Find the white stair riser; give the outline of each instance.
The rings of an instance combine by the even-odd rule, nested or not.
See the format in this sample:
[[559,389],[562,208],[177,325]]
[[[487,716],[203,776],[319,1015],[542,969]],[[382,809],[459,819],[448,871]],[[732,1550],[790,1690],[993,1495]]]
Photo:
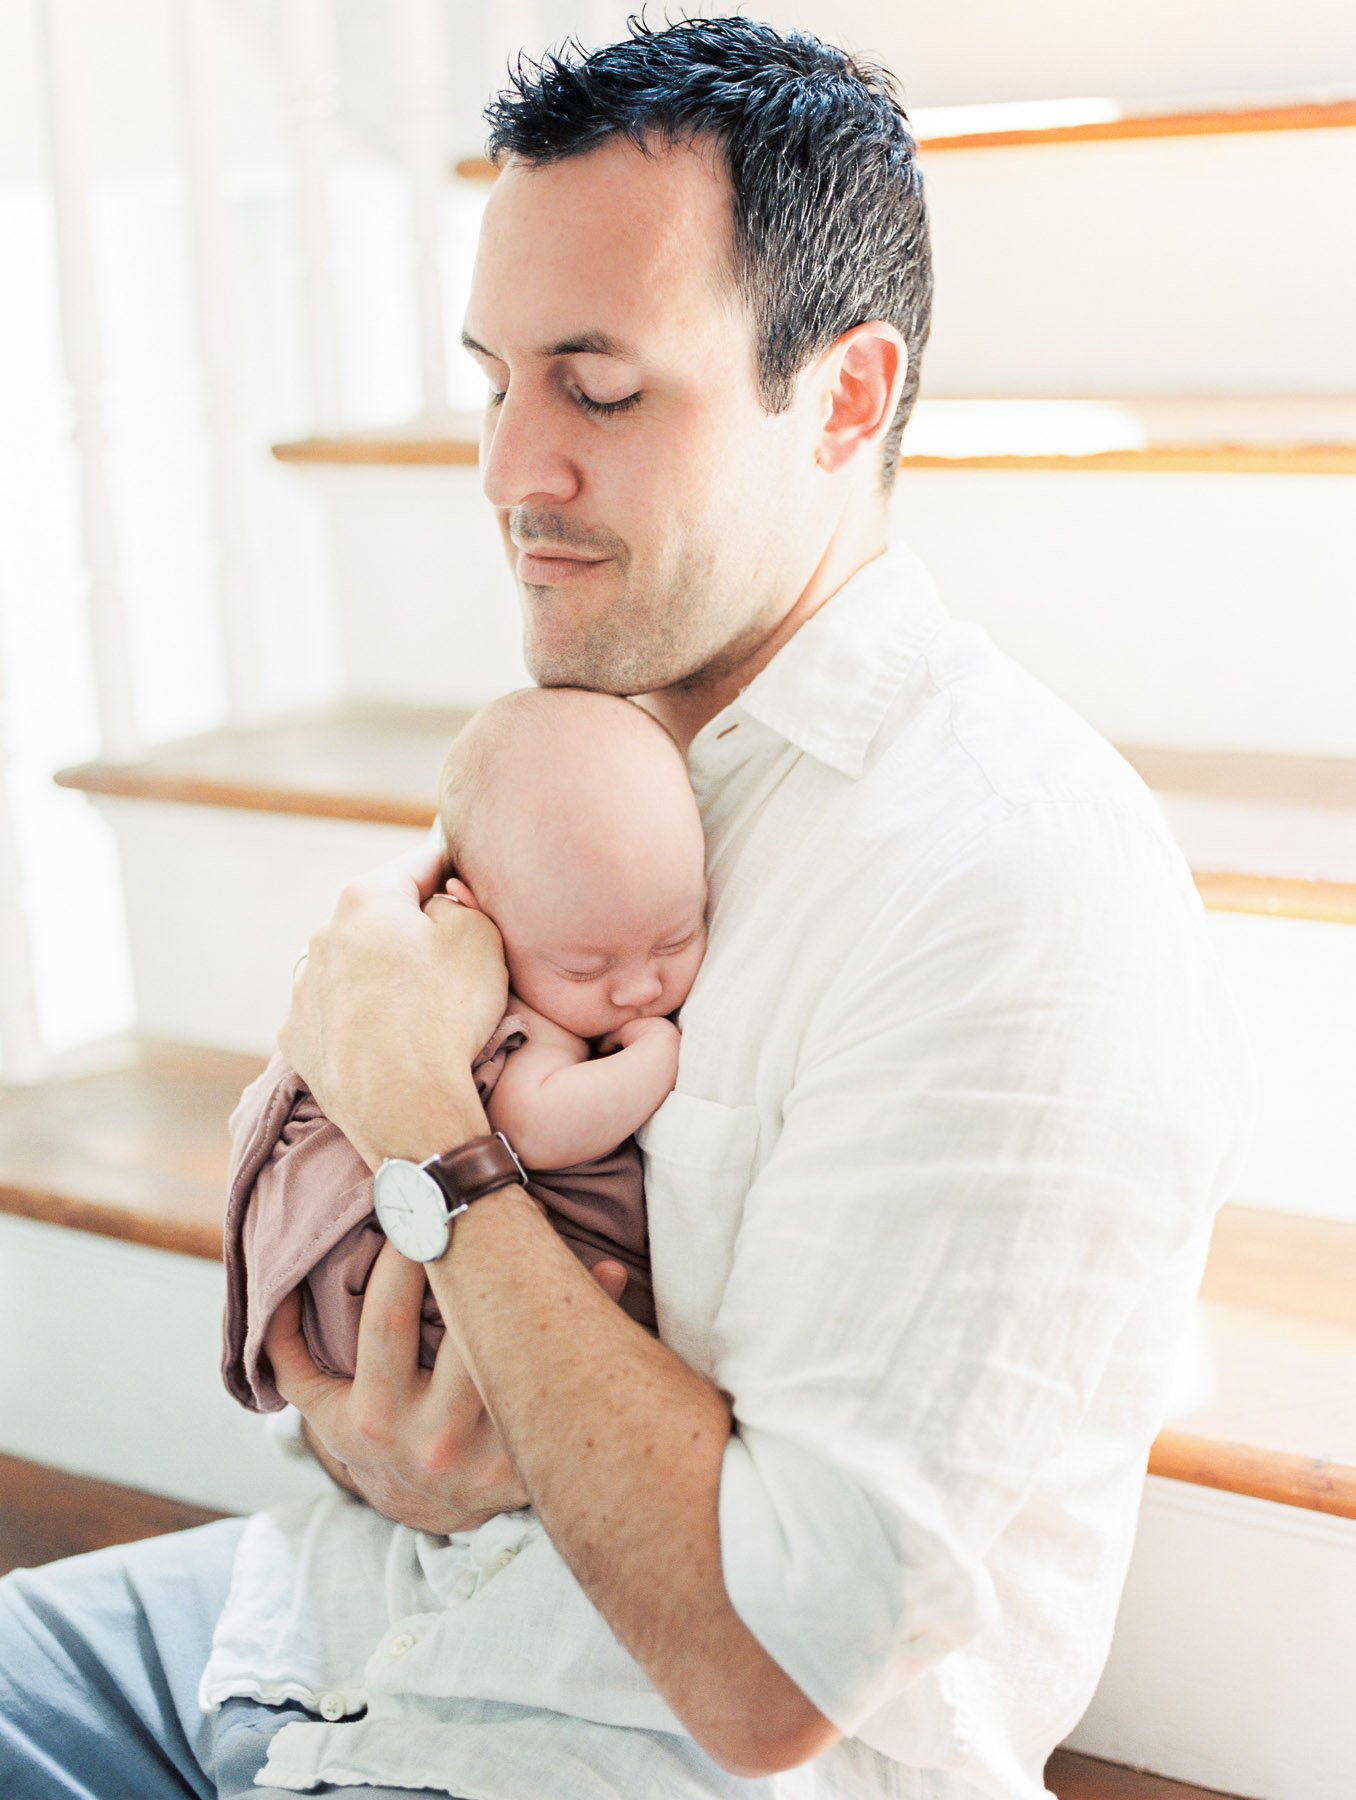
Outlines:
[[1236,1795],[1269,1800],[1349,1800],[1356,1761],[1356,1713],[1350,1705],[1353,1658],[1351,1596],[1356,1590],[1356,1522],[1149,1477],[1138,1535],[1108,1664],[1091,1707],[1069,1741],[1083,1752]]
[[1349,810],[1311,805],[1288,806],[1165,792],[1158,799],[1179,842],[1191,846],[1194,866],[1203,871],[1224,872],[1249,871],[1257,864],[1259,845],[1264,845],[1267,873],[1305,880],[1356,883],[1356,819]]
[[1260,1208],[1356,1221],[1356,1112],[1350,1101],[1356,1090],[1356,928],[1342,925],[1211,912],[1209,919],[1212,939],[1237,1003],[1258,1073],[1253,1140],[1232,1198]]
[[[898,483],[892,521],[932,571],[952,614],[982,624],[999,643],[1115,742],[1356,755],[1356,710],[1351,703],[1351,670],[1356,667],[1356,482],[1350,477],[904,470]],[[497,530],[474,469],[307,470],[331,517],[344,687],[355,697],[469,706],[524,682],[517,596]]]
[[345,881],[419,845],[427,834],[414,829],[223,809],[102,798],[98,803],[114,830],[120,854],[139,1032],[154,1039],[269,1055],[289,1002],[292,970],[312,931],[329,918]]
[[[268,1054],[287,1004],[292,966],[312,930],[329,916],[342,881],[419,842],[420,832],[389,827],[133,801],[100,802],[119,839],[140,1031],[154,1038]],[[1346,1098],[1356,1089],[1356,1043],[1349,1026],[1356,1009],[1356,930],[1334,925],[1212,913],[1211,932],[1231,983],[1258,1063],[1260,1100],[1252,1149],[1235,1197],[1255,1206],[1356,1219],[1356,1122]],[[181,871],[186,866],[196,873],[191,906],[185,902]]]
[[905,470],[893,511],[899,529],[930,568],[952,613],[982,625],[997,642],[1112,740],[1130,744],[1247,749],[1317,755],[1356,755],[1356,710],[1351,703],[1351,670],[1356,667],[1356,483],[1350,477]]
[[1356,282],[1356,233],[1340,228],[1356,184],[1356,131],[1346,129],[1149,139],[925,153],[923,167],[932,224],[936,288],[933,328],[922,366],[924,391],[936,395],[1315,394],[1356,391],[1356,337],[1348,323]]
[[219,1374],[224,1276],[216,1264],[54,1226],[0,1216],[0,1363],[6,1374],[0,1393],[0,1451],[42,1463],[224,1510],[251,1510],[319,1490],[327,1480],[310,1465],[283,1458],[267,1440],[261,1419],[246,1413],[226,1393]]

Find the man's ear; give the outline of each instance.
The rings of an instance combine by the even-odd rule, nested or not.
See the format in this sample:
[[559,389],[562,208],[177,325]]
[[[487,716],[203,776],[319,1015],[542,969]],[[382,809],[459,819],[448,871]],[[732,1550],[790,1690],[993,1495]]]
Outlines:
[[835,473],[864,449],[879,448],[893,420],[908,369],[908,348],[899,330],[886,321],[874,320],[862,324],[841,335],[826,354],[822,371],[822,424],[815,461],[827,473]]
[[466,883],[455,876],[447,880],[444,891],[457,902],[468,907],[473,910],[480,910],[474,895]]

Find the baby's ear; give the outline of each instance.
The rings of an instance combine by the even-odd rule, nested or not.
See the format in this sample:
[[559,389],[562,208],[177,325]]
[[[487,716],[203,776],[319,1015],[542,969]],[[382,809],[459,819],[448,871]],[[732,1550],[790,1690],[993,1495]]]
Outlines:
[[457,902],[474,910],[480,910],[474,895],[465,882],[453,876],[445,884],[445,892]]

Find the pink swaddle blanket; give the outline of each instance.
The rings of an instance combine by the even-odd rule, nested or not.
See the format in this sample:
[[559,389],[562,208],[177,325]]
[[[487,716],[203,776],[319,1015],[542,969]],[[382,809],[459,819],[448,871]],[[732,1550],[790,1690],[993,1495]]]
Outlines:
[[[244,1092],[229,1122],[233,1140],[224,1248],[227,1282],[222,1370],[231,1395],[253,1411],[277,1411],[284,1405],[262,1347],[265,1333],[283,1297],[300,1287],[304,1339],[316,1366],[337,1377],[354,1374],[361,1300],[373,1265],[385,1239],[373,1210],[373,1173],[278,1054]],[[544,1205],[548,1219],[587,1268],[606,1256],[623,1263],[629,1276],[620,1304],[642,1327],[656,1331],[639,1147],[631,1137],[607,1156],[565,1170],[529,1173],[529,1191]],[[488,1099],[509,1055],[526,1040],[526,1021],[509,1013],[476,1059],[472,1069],[482,1103]],[[444,1327],[431,1291],[425,1289],[420,1361],[431,1368]]]

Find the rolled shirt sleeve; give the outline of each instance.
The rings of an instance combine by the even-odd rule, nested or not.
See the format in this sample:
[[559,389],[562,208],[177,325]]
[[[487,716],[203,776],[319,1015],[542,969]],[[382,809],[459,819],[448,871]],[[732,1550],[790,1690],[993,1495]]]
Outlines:
[[[1090,1466],[1123,1461],[1133,1502],[1185,1308],[1161,1307],[1159,1357],[1117,1347],[1172,1269],[1189,1303],[1215,1211],[1240,1156],[1251,1077],[1234,1008],[1220,980],[1199,900],[1180,856],[1138,819],[1082,802],[1018,805],[932,875],[906,885],[838,970],[806,1032],[780,1135],[749,1193],[713,1338],[717,1382],[734,1398],[735,1429],[726,1451],[718,1501],[724,1573],[734,1609],[810,1700],[845,1733],[872,1737],[862,1722],[993,1621],[999,1604],[987,1559],[1012,1519],[1085,1431],[1112,1436],[1090,1447]],[[1103,1388],[1123,1396],[1124,1406],[1090,1408]]]

